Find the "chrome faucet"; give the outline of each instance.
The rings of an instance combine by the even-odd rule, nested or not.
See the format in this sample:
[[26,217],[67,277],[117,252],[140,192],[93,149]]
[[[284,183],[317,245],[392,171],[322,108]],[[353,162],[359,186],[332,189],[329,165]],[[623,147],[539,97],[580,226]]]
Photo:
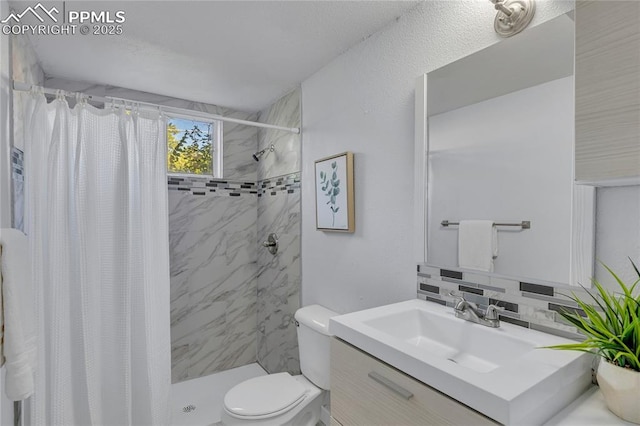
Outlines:
[[498,311],[501,311],[505,309],[492,304],[489,305],[484,314],[475,303],[465,300],[463,295],[458,295],[451,291],[449,295],[455,298],[454,307],[455,317],[483,325],[489,327],[496,328],[500,327],[500,323]]

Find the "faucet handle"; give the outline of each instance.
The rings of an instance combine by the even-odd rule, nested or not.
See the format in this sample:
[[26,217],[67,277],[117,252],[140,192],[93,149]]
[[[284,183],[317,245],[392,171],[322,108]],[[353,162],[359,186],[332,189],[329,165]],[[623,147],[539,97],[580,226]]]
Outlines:
[[493,304],[492,304],[490,305],[489,305],[485,313],[484,318],[487,320],[498,320],[499,316],[498,311],[504,311],[505,309],[504,307],[500,307]]
[[455,290],[451,290],[448,294],[449,296],[454,298],[459,299],[463,301],[465,300],[464,295],[464,294],[460,292],[456,292]]
[[460,292],[460,293],[453,290],[452,290],[447,294],[451,297],[455,299],[454,301],[456,308],[460,303],[465,302],[466,302],[466,299],[464,297],[463,293]]
[[478,307],[476,303],[469,301],[464,298],[464,294],[460,292],[459,293],[452,290],[452,291],[449,292],[449,296],[453,297],[455,299],[455,303],[454,308],[457,309],[466,309],[466,307],[469,307],[474,310],[477,311]]

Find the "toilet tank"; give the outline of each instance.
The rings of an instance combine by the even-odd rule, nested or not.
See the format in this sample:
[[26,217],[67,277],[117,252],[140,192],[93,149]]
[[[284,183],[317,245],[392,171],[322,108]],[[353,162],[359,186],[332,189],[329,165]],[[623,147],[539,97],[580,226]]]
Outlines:
[[297,322],[297,333],[299,349],[301,371],[304,376],[318,387],[326,390],[330,390],[330,346],[329,319],[339,314],[319,305],[311,305],[298,309],[295,314],[295,318]]

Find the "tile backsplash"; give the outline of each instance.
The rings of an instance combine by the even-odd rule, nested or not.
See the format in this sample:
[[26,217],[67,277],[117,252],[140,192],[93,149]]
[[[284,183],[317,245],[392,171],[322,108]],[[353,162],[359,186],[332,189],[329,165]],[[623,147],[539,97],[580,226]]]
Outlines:
[[568,296],[574,294],[582,300],[589,300],[589,296],[585,290],[580,287],[573,288],[556,286],[548,283],[542,283],[485,275],[452,268],[443,269],[419,263],[417,270],[417,295],[420,299],[453,307],[454,297],[449,293],[462,294],[466,300],[477,304],[482,310],[491,304],[504,308],[500,313],[500,319],[505,322],[576,340],[584,340],[584,335],[562,318],[559,312],[563,310],[585,314]]
[[23,151],[14,147],[11,151],[12,181],[13,187],[13,227],[24,232],[24,155]]

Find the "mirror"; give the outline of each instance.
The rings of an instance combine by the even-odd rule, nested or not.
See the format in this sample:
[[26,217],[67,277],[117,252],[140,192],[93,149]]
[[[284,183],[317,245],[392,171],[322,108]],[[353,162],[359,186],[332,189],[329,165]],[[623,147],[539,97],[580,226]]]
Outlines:
[[[554,285],[588,283],[593,269],[593,220],[594,188],[575,186],[574,181],[574,85],[573,77],[574,23],[571,15],[562,15],[427,74],[426,106],[428,147],[426,170],[426,263],[431,266],[458,268],[458,225],[445,226],[442,221],[489,220],[515,226],[498,226],[498,255],[494,262],[493,274],[528,281],[548,282]],[[518,225],[524,221],[531,222],[530,230]]]

